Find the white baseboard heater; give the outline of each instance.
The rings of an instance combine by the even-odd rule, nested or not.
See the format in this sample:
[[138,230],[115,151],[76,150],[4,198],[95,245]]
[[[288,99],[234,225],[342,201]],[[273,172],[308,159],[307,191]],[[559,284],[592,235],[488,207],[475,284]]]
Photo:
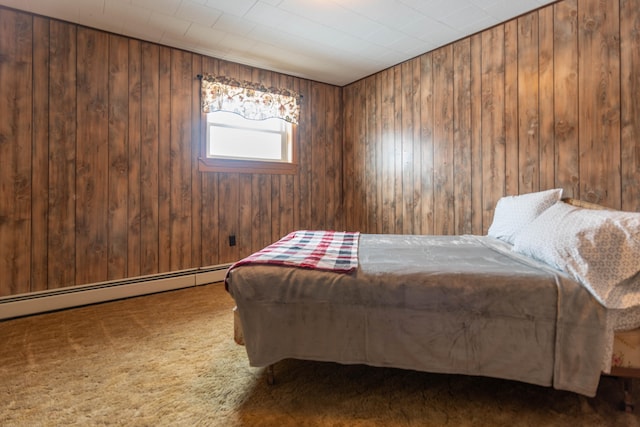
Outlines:
[[62,309],[161,292],[223,281],[227,270],[231,264],[213,266],[184,270],[169,273],[152,275],[62,288],[17,295],[0,298],[0,320],[47,312]]

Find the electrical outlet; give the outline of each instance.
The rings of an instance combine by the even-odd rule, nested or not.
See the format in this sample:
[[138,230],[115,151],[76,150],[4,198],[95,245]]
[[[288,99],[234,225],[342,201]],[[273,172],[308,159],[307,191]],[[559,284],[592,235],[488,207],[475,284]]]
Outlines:
[[236,244],[236,236],[234,235],[229,235],[229,246],[235,246]]

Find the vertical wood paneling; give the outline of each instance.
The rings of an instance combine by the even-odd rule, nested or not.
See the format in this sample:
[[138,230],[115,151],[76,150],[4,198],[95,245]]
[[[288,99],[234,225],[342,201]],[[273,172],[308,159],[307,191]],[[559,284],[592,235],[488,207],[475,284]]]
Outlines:
[[[141,68],[140,111],[141,118],[140,139],[140,250],[140,273],[144,275],[159,272],[160,249],[159,230],[160,223],[159,210],[159,158],[160,119],[158,107],[160,102],[159,73],[159,65],[160,61],[159,48],[153,44],[143,43],[141,47]],[[130,158],[130,162],[136,162],[135,156]],[[135,175],[131,178],[135,181]],[[134,182],[131,188],[135,188]]]
[[[192,246],[191,248],[192,214],[191,188],[192,184],[191,169],[192,164],[191,139],[192,126],[191,122],[192,104],[192,80],[195,75],[192,70],[192,55],[186,52],[177,50],[171,50],[170,57],[170,100],[169,121],[170,125],[169,160],[170,169],[169,186],[169,228],[170,232],[169,241],[170,255],[169,270],[173,271],[187,268],[191,266]],[[182,102],[175,102],[178,98]]]
[[402,119],[403,115],[402,104],[402,78],[401,65],[397,65],[393,67],[393,91],[394,95],[393,100],[393,124],[394,122],[393,132],[394,136],[393,141],[393,157],[394,173],[392,177],[393,187],[393,200],[394,214],[393,233],[402,234],[404,217],[403,197],[402,142]]
[[141,160],[142,92],[142,47],[140,42],[136,40],[129,40],[128,57],[128,110],[129,114],[127,123],[128,143],[127,152],[128,170],[127,229],[127,276],[139,276],[141,272],[142,257],[141,252]]
[[77,112],[76,103],[76,27],[52,20],[50,26],[49,120],[49,161],[48,256],[48,289],[77,284],[75,270],[76,253],[75,236],[75,209],[76,133]]
[[383,198],[382,202],[383,206],[382,229],[383,233],[395,233],[395,215],[394,178],[395,173],[394,148],[393,144],[395,139],[394,131],[394,118],[393,69],[388,69],[381,73],[382,94],[381,103],[381,107],[382,137],[381,141],[383,162],[382,164],[381,177]]
[[[301,150],[300,137],[302,134],[301,122],[299,121],[298,125],[294,126],[293,127],[292,143],[296,151],[298,162],[298,173],[292,176],[288,182],[288,186],[292,191],[291,195],[292,225],[287,231],[292,231],[300,228],[300,200],[301,196],[300,185],[302,172],[302,167],[303,163],[300,156]],[[298,79],[293,79],[293,86],[294,91],[302,96],[299,100],[301,107],[301,117],[305,109],[304,106],[304,92],[302,89],[302,80]]]
[[[349,202],[349,212],[352,217],[352,223],[357,224],[358,230],[360,224],[366,224],[365,208],[367,207],[365,190],[363,186],[366,173],[366,165],[365,154],[367,137],[366,130],[366,115],[352,113],[366,107],[364,88],[364,82],[360,82],[353,85],[353,92],[352,101],[350,107],[350,118],[352,126],[359,138],[349,151],[349,155],[348,160],[350,168],[345,172],[349,179],[349,187],[353,189]],[[356,173],[354,175],[354,171],[364,170],[364,174]]]
[[482,139],[483,201],[483,235],[487,231],[493,217],[493,209],[499,198],[505,194],[506,169],[505,162],[505,83],[504,26],[500,25],[482,33]]
[[[369,136],[374,137],[376,133],[370,128],[375,127],[376,120],[375,111],[377,105],[375,98],[375,91],[371,91],[372,87],[362,80],[358,86],[361,91],[359,98],[360,102],[356,104],[355,109],[360,108],[365,109],[364,114],[359,115],[361,122],[359,128],[362,132],[360,151],[361,155],[363,173],[354,175],[353,171],[344,174],[344,179],[349,181],[346,188],[352,187],[354,181],[358,180],[361,190],[359,197],[349,201],[349,196],[344,193],[345,215],[349,214],[349,209],[358,209],[361,215],[361,227],[349,228],[375,233],[377,228],[377,210],[376,159],[376,145]],[[342,150],[343,161],[348,162],[347,158],[344,154],[348,148]],[[355,206],[346,209],[347,201]],[[343,121],[347,120],[346,114]]]
[[[0,8],[1,93],[0,112],[6,121],[0,125],[0,152],[5,166],[0,171],[0,294],[11,294],[235,261],[295,228],[346,228],[368,232],[447,233],[485,233],[492,219],[494,205],[501,195],[560,186],[567,196],[586,198],[613,207],[638,210],[640,152],[636,95],[640,86],[638,0],[564,0],[341,88],[266,71]],[[303,95],[301,121],[294,129],[299,171],[290,176],[198,172],[199,142],[205,130],[199,111],[199,85],[194,76],[203,71],[293,88]],[[229,247],[228,235],[236,234],[237,246]]]
[[[325,85],[325,90],[327,94],[326,111],[324,119],[329,131],[325,139],[325,148],[327,157],[326,174],[328,181],[327,212],[323,227],[335,230],[340,230],[344,229],[342,202],[343,198],[342,189],[342,130],[343,126],[342,122],[341,89]],[[363,221],[366,221],[366,210],[363,213]],[[364,124],[366,127],[366,115],[363,119]],[[362,150],[364,153],[366,145],[363,145]],[[365,195],[363,190],[363,201]],[[362,107],[365,108],[365,102]]]
[[127,277],[128,236],[128,219],[129,153],[128,149],[129,87],[129,41],[125,38],[111,35],[109,39],[108,112],[108,161],[109,165],[108,174],[108,235],[107,254],[108,264],[107,279],[111,280]]
[[257,251],[272,242],[271,237],[271,203],[272,185],[270,177],[264,174],[251,174],[251,202],[253,215],[251,224],[252,232],[252,239],[251,252]]
[[434,212],[435,208],[434,201],[434,122],[433,66],[432,54],[427,54],[420,57],[420,69],[421,73],[420,84],[420,97],[421,101],[420,112],[421,134],[421,166],[420,170],[421,174],[421,204],[422,216],[420,234],[434,234]]
[[76,214],[76,283],[90,283],[108,279],[108,198],[109,146],[108,142],[109,126],[108,95],[109,69],[104,66],[104,59],[108,57],[109,38],[106,33],[79,27],[77,37],[78,42],[77,61],[77,148],[77,164],[75,176]]
[[453,44],[453,61],[454,65],[453,86],[454,93],[453,122],[453,179],[454,191],[453,195],[454,209],[454,234],[472,234],[472,162],[471,129],[471,107],[472,103],[471,92],[471,67],[470,38]]
[[[452,214],[454,220],[453,233],[485,234],[492,221],[495,204],[500,197],[562,186],[566,196],[586,199],[610,206],[638,210],[639,167],[637,94],[640,81],[638,67],[639,13],[637,0],[564,0],[504,23],[453,44],[420,56],[420,76],[417,84],[411,77],[413,70],[405,63],[364,79],[366,90],[382,94],[377,114],[382,124],[379,131],[357,128],[360,112],[376,107],[374,99],[367,96],[365,108],[351,107],[358,81],[344,88],[345,108],[350,108],[344,131],[346,153],[356,152],[363,137],[367,146],[374,143],[384,159],[379,167],[369,156],[361,170],[354,170],[344,177],[354,184],[360,175],[376,185],[366,187],[367,194],[380,194],[384,231],[409,233],[444,234],[452,232],[448,222],[441,220]],[[420,178],[421,224],[407,218],[412,196],[407,193],[415,183],[409,185],[411,174]],[[409,166],[406,158],[417,155],[418,149],[409,150],[406,142],[411,127],[421,135],[420,161]],[[408,101],[410,92],[418,84],[420,88],[420,123],[408,117],[417,107]],[[375,209],[367,197],[364,211]],[[399,139],[402,149],[395,150]]]
[[[538,191],[539,187],[539,84],[538,77],[539,73],[538,62],[539,58],[538,13],[534,12],[521,17],[517,20],[518,28],[518,39],[517,43],[518,61],[517,77],[518,87],[518,105],[517,109],[518,115],[518,164],[517,169],[518,181],[517,194]],[[508,145],[512,145],[515,141],[508,139]]]
[[[14,97],[6,99],[13,104],[13,135],[18,143],[12,145],[13,157],[11,164],[13,187],[13,226],[14,242],[13,265],[11,271],[13,286],[29,291],[31,287],[30,273],[31,257],[30,243],[31,239],[32,209],[33,192],[32,187],[31,163],[33,154],[31,141],[32,137],[33,101],[31,95],[33,88],[32,68],[33,64],[33,21],[29,15],[19,13],[15,23],[15,43],[14,52],[15,76],[14,87],[10,90],[15,90]],[[9,165],[3,157],[3,168]]]
[[[509,195],[518,194],[519,183],[520,179],[519,168],[520,163],[519,154],[519,125],[520,121],[519,112],[519,57],[518,42],[519,44],[518,24],[518,20],[513,20],[504,24],[504,139],[505,143],[504,150],[504,177],[505,181],[504,186],[504,192]],[[528,81],[523,84],[528,86]]]
[[538,78],[539,98],[538,115],[539,119],[538,132],[539,154],[540,158],[539,165],[540,174],[539,181],[539,189],[546,189],[555,188],[555,149],[554,126],[554,63],[553,59],[554,49],[554,7],[549,7],[539,10],[538,29],[539,40],[538,44],[539,54],[538,61],[539,73]]
[[20,13],[10,13],[0,16],[0,50],[3,54],[0,60],[0,111],[5,111],[0,122],[0,157],[2,164],[0,171],[0,215],[0,269],[5,274],[0,283],[0,295],[29,292],[30,288],[31,242],[31,164],[32,149],[31,140],[32,100],[31,95],[32,85],[32,19],[27,15]]
[[[156,272],[171,271],[173,250],[171,238],[173,234],[172,220],[171,216],[175,209],[172,205],[171,196],[172,184],[171,179],[174,172],[172,168],[172,154],[171,113],[172,109],[171,94],[172,49],[164,47],[159,47],[159,59],[158,102],[157,106],[153,106],[154,111],[157,107],[158,121],[158,221],[159,225],[158,232],[158,266]],[[176,242],[178,246],[182,242]]]
[[471,105],[470,131],[471,137],[471,171],[470,171],[472,202],[472,234],[483,234],[483,207],[482,152],[482,102],[477,101],[481,99],[482,93],[482,35],[478,34],[471,37],[470,43],[471,79],[470,87],[472,100]]
[[[346,227],[349,230],[353,230],[357,227],[358,223],[355,210],[356,190],[353,181],[358,177],[358,171],[362,169],[364,174],[368,173],[366,165],[360,166],[354,164],[354,149],[355,143],[351,144],[346,144],[343,153],[343,174],[345,178],[344,183],[344,194],[345,198],[344,202]],[[345,125],[344,135],[345,141],[354,141],[352,133],[354,133],[357,126],[353,125],[354,113],[354,106],[356,98],[354,93],[358,85],[354,84],[346,88],[343,92],[344,121]]]
[[637,99],[640,92],[640,0],[621,0],[620,7],[621,66],[621,172],[622,209],[633,211],[640,211],[640,104]]
[[315,111],[312,112],[311,121],[311,209],[311,224],[314,229],[318,229],[324,220],[326,213],[326,178],[323,173],[326,166],[326,157],[324,140],[327,130],[322,119],[326,106],[326,93],[322,88],[322,83],[312,82],[311,89]]
[[563,195],[567,197],[580,198],[580,188],[579,155],[578,142],[579,138],[578,107],[578,63],[577,0],[565,0],[554,5],[554,106],[555,128],[554,136],[556,145],[555,168],[555,186],[563,188]]
[[199,94],[200,88],[200,83],[195,74],[203,74],[202,68],[203,58],[198,55],[192,55],[191,75],[186,76],[190,83],[191,110],[188,119],[191,127],[190,134],[191,138],[185,142],[185,148],[190,154],[190,172],[191,205],[189,214],[191,221],[191,229],[188,234],[190,238],[192,251],[188,268],[195,265],[199,266],[203,265],[202,252],[202,223],[203,217],[201,196],[202,194],[202,183],[201,174],[198,170],[197,166],[200,153],[200,146],[199,142],[203,140],[204,136],[201,132],[202,128],[200,98]]
[[401,141],[401,168],[402,190],[402,234],[410,234],[414,228],[414,197],[413,184],[414,166],[413,159],[414,155],[413,144],[413,131],[414,127],[413,118],[413,101],[414,85],[411,61],[407,61],[401,64],[400,68],[402,79],[402,90],[400,94],[400,105],[402,110],[400,135]]
[[434,205],[438,208],[434,209],[434,230],[435,234],[449,235],[454,234],[455,227],[454,190],[453,170],[454,164],[454,117],[453,113],[454,99],[453,56],[452,45],[448,45],[433,52],[433,82],[434,121],[435,125],[433,135],[435,143],[433,147],[434,173]]
[[[233,262],[297,228],[344,228],[343,190],[343,121],[342,88],[236,64],[28,14],[0,8],[0,73],[2,97],[0,115],[6,119],[0,126],[0,152],[4,165],[0,172],[0,295],[19,293]],[[194,75],[207,72],[219,73],[234,78],[291,88],[302,94],[302,119],[292,132],[298,155],[298,175],[200,173],[197,166],[206,129],[200,109],[199,83]],[[228,235],[236,235],[236,246],[229,246]]]
[[619,3],[615,1],[606,2],[587,0],[578,0],[579,38],[579,70],[591,70],[579,74],[580,165],[581,197],[586,200],[617,208],[621,207],[621,178],[619,173],[620,157],[620,57],[619,34]]
[[[419,59],[414,59],[410,61],[411,65],[412,82],[413,88],[410,108],[413,126],[412,131],[412,140],[413,178],[412,189],[413,193],[412,197],[413,201],[412,207],[413,223],[412,233],[418,233],[422,226],[422,181],[421,174],[422,146],[420,120],[421,118],[421,90],[420,85],[421,71]],[[375,194],[375,189],[370,190]]]
[[[203,266],[216,265],[221,261],[219,260],[220,248],[218,242],[222,240],[220,237],[219,220],[219,193],[218,174],[207,173],[202,175],[202,193],[200,198],[202,206],[202,262]],[[206,57],[203,59],[202,70],[216,75],[218,71],[218,61],[212,58]],[[204,138],[206,134],[204,119],[201,124],[202,138]]]
[[[383,139],[382,116],[381,112],[383,107],[381,85],[383,73],[379,73],[372,78],[366,81],[373,80],[368,90],[375,93],[376,117],[376,122],[375,133],[368,136],[368,140],[375,144],[376,158],[377,160],[375,165],[368,165],[367,175],[376,177],[376,181],[377,193],[376,198],[377,202],[376,233],[382,233],[384,226],[384,210],[383,175],[378,171],[383,171],[384,159],[384,153],[382,141]],[[343,143],[344,151],[349,144],[348,141],[345,139]]]
[[48,226],[49,184],[49,79],[49,20],[39,17],[34,17],[33,27],[33,131],[31,172],[32,188],[31,243],[31,273],[30,288],[26,291],[40,291],[48,288],[48,255],[47,246],[49,230]]
[[[220,239],[222,244],[220,251],[228,253],[227,261],[240,258],[253,252],[254,244],[256,247],[259,234],[254,228],[260,221],[253,222],[259,211],[257,195],[253,190],[253,174],[226,174],[221,182],[222,207],[220,209],[221,226],[226,224],[227,232],[221,231]],[[234,234],[237,238],[237,246],[224,249],[229,244],[227,239]],[[223,214],[224,210],[228,210],[228,214]],[[237,217],[234,212],[238,212]]]
[[312,107],[316,102],[312,91],[310,81],[300,81],[299,93],[303,96],[299,123],[297,127],[297,138],[299,161],[299,168],[298,177],[299,185],[297,186],[298,202],[298,223],[296,228],[303,229],[308,229],[313,227],[311,217],[311,211],[312,207],[311,202],[313,196],[312,191],[311,175],[312,171],[311,166],[312,162],[311,151],[312,145],[307,142],[310,141],[312,130]]

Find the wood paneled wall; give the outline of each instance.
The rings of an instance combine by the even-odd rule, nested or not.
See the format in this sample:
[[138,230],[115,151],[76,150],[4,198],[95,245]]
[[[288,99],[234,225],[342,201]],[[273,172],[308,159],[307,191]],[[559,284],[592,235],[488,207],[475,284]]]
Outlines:
[[[233,262],[297,228],[342,228],[342,88],[269,72],[0,7],[0,272],[0,296]],[[199,82],[195,75],[210,72],[297,90],[303,95],[301,124],[294,128],[300,163],[298,175],[275,175],[198,172],[199,145],[204,129],[199,108]],[[237,246],[229,247],[228,235],[236,234]]]
[[[487,233],[498,197],[562,186],[566,195],[628,210],[640,209],[640,0],[564,0],[423,55],[342,88],[270,72],[0,7],[0,296],[224,263],[235,261],[297,228],[356,229],[365,232],[439,234]],[[198,145],[204,130],[199,109],[199,83],[194,77],[204,71],[291,88],[304,95],[301,120],[295,131],[300,165],[297,175],[202,173],[197,170]],[[228,246],[229,234],[236,234],[237,246]]]
[[564,0],[436,50],[344,87],[344,170],[346,227],[366,232],[436,234],[485,234],[492,220],[494,205],[501,196],[562,187],[565,195],[631,211],[640,211],[640,0]]

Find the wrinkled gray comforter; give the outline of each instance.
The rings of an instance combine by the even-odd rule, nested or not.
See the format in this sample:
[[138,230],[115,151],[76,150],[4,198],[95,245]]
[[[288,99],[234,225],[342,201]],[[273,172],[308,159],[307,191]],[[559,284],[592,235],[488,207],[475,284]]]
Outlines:
[[567,390],[590,396],[595,395],[602,368],[602,358],[605,345],[605,309],[578,283],[546,265],[511,252],[506,244],[486,236],[363,235],[359,238],[359,270],[349,275],[289,267],[260,265],[239,267],[229,272],[228,288],[237,305],[243,329],[247,353],[251,366],[264,366],[289,358],[411,369],[430,372],[478,375],[515,380]]

